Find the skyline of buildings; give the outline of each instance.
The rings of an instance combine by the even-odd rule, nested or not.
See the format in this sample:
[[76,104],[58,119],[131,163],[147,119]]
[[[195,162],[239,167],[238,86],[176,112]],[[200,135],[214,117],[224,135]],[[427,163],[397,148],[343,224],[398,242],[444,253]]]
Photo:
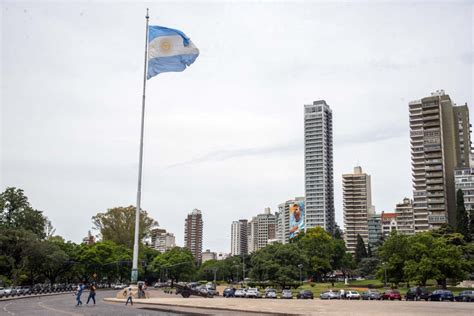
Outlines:
[[[455,226],[456,210],[456,191],[461,188],[465,196],[466,210],[474,209],[474,168],[470,168],[471,164],[471,149],[469,113],[467,104],[457,106],[443,90],[438,90],[428,97],[409,102],[409,121],[413,192],[413,198],[404,197],[390,212],[375,213],[375,207],[372,203],[372,191],[371,176],[363,171],[361,166],[355,166],[353,173],[342,174],[343,193],[344,239],[349,252],[355,252],[357,234],[361,236],[365,244],[375,248],[382,237],[387,237],[393,230],[408,235],[438,227],[445,222]],[[332,234],[335,226],[334,217],[332,131],[333,117],[329,106],[323,99],[304,106],[304,122],[305,196],[292,199],[278,205],[278,211],[272,214],[270,208],[248,220],[244,219],[233,221],[231,225],[231,240],[230,255],[250,254],[274,242],[288,243],[292,233],[292,210],[295,205],[301,205],[299,210],[303,224],[299,228],[305,229],[320,226]],[[185,247],[190,248],[199,262],[202,257],[202,216],[199,210],[194,210],[185,221]],[[192,232],[200,232],[201,233],[192,237]]]

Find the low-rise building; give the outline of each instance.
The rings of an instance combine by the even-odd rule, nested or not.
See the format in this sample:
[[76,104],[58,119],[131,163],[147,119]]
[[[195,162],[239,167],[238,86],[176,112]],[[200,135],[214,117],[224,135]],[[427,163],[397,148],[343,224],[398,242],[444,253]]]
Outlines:
[[202,263],[205,263],[206,261],[213,260],[217,260],[217,256],[216,252],[211,252],[210,249],[207,249],[206,251],[202,253],[201,257]]
[[159,251],[159,252],[163,253],[172,248],[176,247],[174,234],[167,232],[166,229],[159,228],[155,228],[151,230],[151,242],[150,247]]
[[381,215],[381,221],[382,235],[386,238],[389,236],[392,231],[396,231],[397,230],[397,226],[396,213],[392,213],[382,212]]

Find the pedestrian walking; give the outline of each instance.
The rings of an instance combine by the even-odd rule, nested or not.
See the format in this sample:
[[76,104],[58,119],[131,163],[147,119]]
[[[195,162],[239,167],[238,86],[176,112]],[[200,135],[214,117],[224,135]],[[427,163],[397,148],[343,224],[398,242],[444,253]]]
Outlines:
[[92,299],[94,306],[96,303],[95,297],[96,293],[96,287],[94,283],[92,283],[90,287],[90,290],[88,298],[86,304],[88,304],[91,299]]
[[76,296],[77,304],[76,306],[82,305],[81,296],[84,289],[84,285],[81,283],[80,282],[76,291]]
[[128,297],[125,305],[127,306],[128,304],[129,301],[133,307],[133,302],[132,297],[133,299],[132,293],[132,289],[133,288],[129,287],[127,293]]

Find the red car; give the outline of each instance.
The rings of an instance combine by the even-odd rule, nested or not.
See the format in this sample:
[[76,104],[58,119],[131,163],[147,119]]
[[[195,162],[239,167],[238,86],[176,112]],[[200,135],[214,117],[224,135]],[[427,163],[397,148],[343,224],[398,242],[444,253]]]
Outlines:
[[390,290],[385,292],[384,292],[381,298],[383,300],[400,300],[400,302],[402,298],[400,292],[395,290]]

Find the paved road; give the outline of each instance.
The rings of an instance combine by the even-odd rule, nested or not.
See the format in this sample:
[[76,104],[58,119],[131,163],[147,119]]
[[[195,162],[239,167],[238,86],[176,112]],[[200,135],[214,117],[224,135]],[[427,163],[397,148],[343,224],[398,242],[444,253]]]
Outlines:
[[[139,316],[157,315],[164,316],[191,315],[189,316],[208,315],[235,315],[235,312],[219,311],[211,311],[203,309],[189,308],[181,308],[136,304],[133,306],[124,306],[124,304],[103,302],[103,297],[110,297],[115,295],[116,291],[98,291],[96,297],[97,304],[94,306],[91,301],[88,306],[86,304],[88,293],[84,293],[82,297],[83,306],[75,307],[76,302],[74,294],[67,294],[54,296],[25,298],[6,301],[0,301],[0,315],[3,316],[63,316],[67,315],[76,316],[108,315],[113,316],[126,316],[130,315]],[[254,313],[246,313],[242,315],[257,315]]]

